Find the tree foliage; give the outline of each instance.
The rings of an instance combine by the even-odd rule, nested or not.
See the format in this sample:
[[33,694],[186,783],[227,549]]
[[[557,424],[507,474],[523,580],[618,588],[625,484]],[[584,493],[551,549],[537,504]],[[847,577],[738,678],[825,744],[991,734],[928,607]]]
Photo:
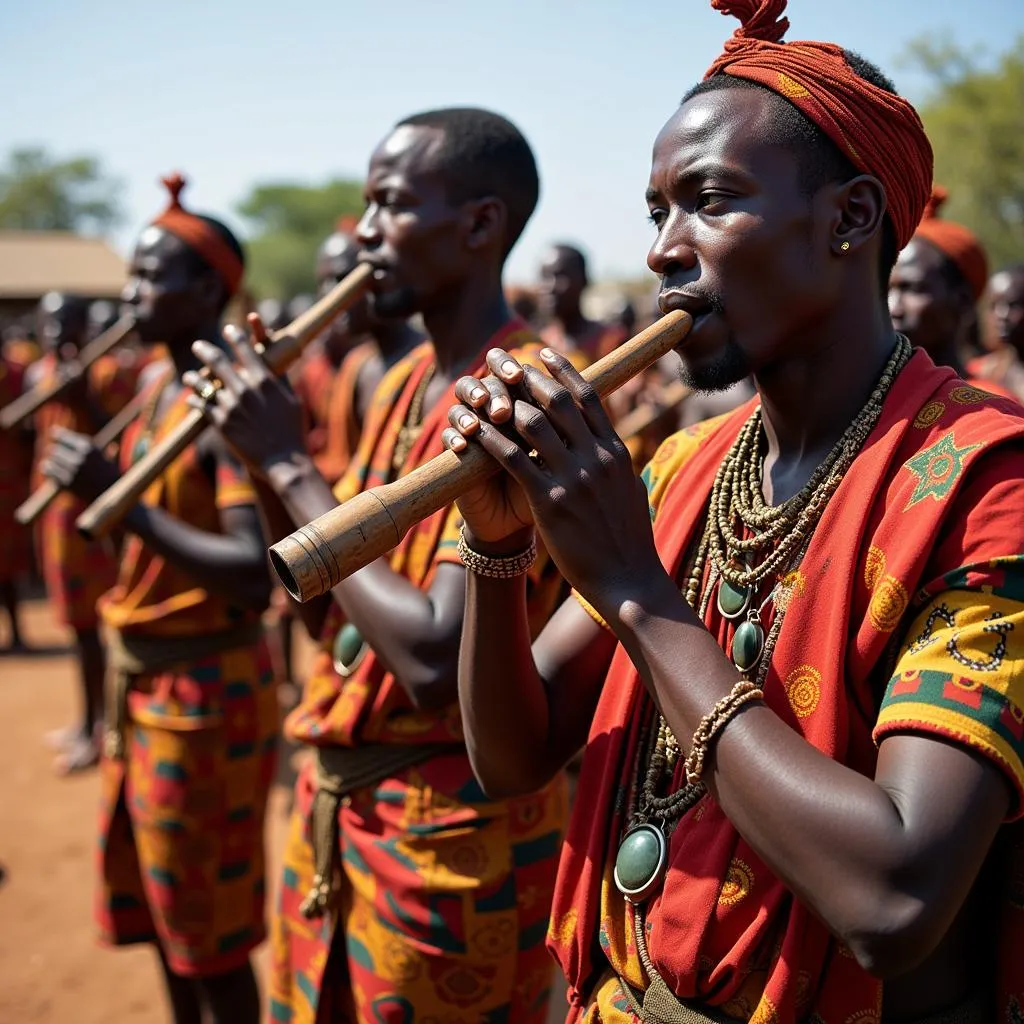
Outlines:
[[316,251],[324,239],[334,230],[340,218],[358,216],[363,208],[362,187],[359,182],[343,179],[333,179],[320,186],[308,186],[292,183],[259,184],[236,208],[251,229],[247,244],[247,287],[255,297],[286,300],[300,293],[311,293],[314,289],[314,267]]
[[946,38],[923,37],[912,44],[907,58],[929,76],[933,89],[919,108],[935,152],[935,180],[949,190],[950,198],[942,214],[971,227],[984,242],[993,268],[1024,259],[1024,35],[996,60],[987,62],[982,55],[967,52]]
[[13,149],[0,171],[0,229],[17,230],[60,230],[103,235],[122,221],[122,213],[118,195],[121,184],[109,176],[96,158],[83,156],[57,161],[41,148]]

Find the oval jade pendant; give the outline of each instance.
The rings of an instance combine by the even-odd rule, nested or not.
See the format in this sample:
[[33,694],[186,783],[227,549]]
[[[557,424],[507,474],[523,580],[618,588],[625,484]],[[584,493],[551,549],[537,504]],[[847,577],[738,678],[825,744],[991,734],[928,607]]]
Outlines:
[[342,677],[347,677],[354,672],[364,657],[369,648],[357,627],[350,623],[345,623],[338,632],[335,638],[332,651],[334,668]]
[[627,901],[634,904],[643,903],[660,885],[667,867],[667,843],[663,832],[657,826],[649,824],[639,824],[628,830],[620,843],[615,862],[613,877],[617,888]]
[[764,630],[759,623],[747,620],[740,624],[735,631],[732,643],[732,659],[736,667],[742,672],[748,672],[757,664],[764,650],[765,638]]
[[718,589],[717,603],[720,614],[729,621],[740,617],[747,611],[751,598],[751,588],[735,586],[723,578]]

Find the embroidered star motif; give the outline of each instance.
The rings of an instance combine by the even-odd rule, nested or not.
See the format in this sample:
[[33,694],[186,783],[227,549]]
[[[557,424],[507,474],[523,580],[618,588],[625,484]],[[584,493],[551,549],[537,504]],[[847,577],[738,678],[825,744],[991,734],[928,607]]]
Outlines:
[[957,448],[952,430],[944,435],[933,445],[906,462],[905,467],[917,477],[917,483],[904,511],[928,497],[940,502],[947,497],[956,481],[962,473],[966,456],[983,445],[977,444]]

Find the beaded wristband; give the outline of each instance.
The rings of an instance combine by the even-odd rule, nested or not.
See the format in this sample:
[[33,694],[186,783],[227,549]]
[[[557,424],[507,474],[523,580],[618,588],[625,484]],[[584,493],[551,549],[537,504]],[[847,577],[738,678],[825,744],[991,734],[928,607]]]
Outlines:
[[518,554],[507,557],[492,557],[486,556],[472,549],[466,540],[464,526],[460,531],[457,552],[461,560],[467,569],[476,575],[497,579],[511,579],[524,574],[531,568],[537,558],[537,546],[535,536],[527,548]]
[[718,701],[709,714],[704,717],[699,724],[693,738],[690,752],[684,763],[687,782],[692,785],[699,782],[703,773],[705,760],[712,742],[743,705],[751,701],[763,699],[763,691],[754,683],[749,680],[741,679],[736,684],[730,694]]

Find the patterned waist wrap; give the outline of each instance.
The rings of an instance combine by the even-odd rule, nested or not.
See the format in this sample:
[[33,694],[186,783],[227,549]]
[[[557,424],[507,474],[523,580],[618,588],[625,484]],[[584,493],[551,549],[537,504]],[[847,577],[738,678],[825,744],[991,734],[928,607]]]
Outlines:
[[106,633],[110,696],[108,702],[108,720],[104,751],[110,758],[123,758],[125,750],[125,730],[128,712],[128,696],[133,677],[187,667],[215,655],[239,648],[256,646],[262,635],[262,624],[255,620],[231,629],[207,635],[172,637],[150,636],[108,628]]

